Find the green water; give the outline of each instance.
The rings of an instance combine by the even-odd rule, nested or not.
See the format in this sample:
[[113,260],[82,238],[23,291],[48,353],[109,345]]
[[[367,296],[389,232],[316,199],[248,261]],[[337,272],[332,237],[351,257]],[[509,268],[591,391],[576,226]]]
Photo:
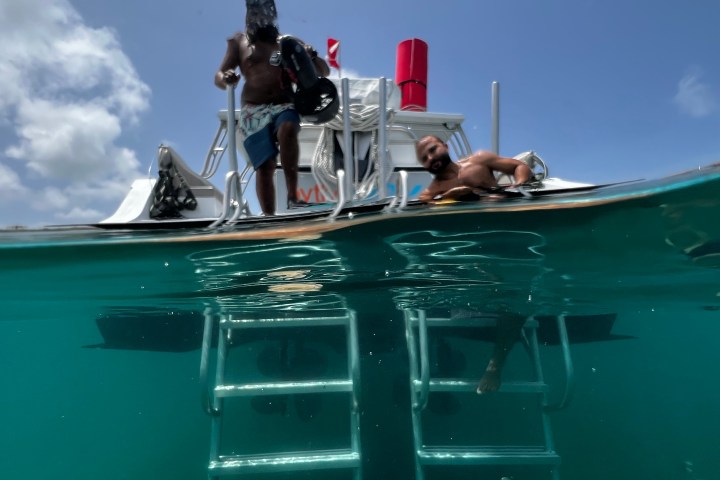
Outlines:
[[[622,203],[583,208],[476,214],[415,216],[357,224],[298,241],[200,238],[204,231],[183,233],[194,242],[169,241],[176,233],[133,234],[75,230],[0,233],[0,356],[3,390],[0,399],[0,479],[206,479],[211,419],[202,411],[199,369],[203,311],[229,309],[254,315],[353,309],[358,315],[362,378],[360,434],[365,478],[414,478],[413,448],[403,310],[414,309],[547,316],[616,315],[611,337],[570,344],[575,370],[575,393],[568,407],[550,415],[556,449],[562,459],[561,478],[591,480],[707,480],[719,478],[720,387],[716,367],[720,359],[720,262],[712,255],[720,238],[718,184],[712,181],[688,191],[678,189]],[[227,410],[230,449],[261,449],[270,444],[280,451],[347,443],[346,405],[334,399],[288,398],[275,413],[259,413],[247,402],[238,401]],[[451,405],[433,400],[424,417],[428,439],[493,442],[536,441],[539,413],[511,394],[477,395],[471,392],[454,394]],[[493,344],[458,335],[446,340],[458,359],[460,375],[480,379]],[[546,469],[484,469],[441,467],[428,469],[426,478],[550,479]],[[342,366],[344,352],[312,330],[293,333],[320,356],[317,364],[328,373]],[[552,401],[565,385],[558,346],[543,344],[541,354]],[[283,341],[271,336],[254,338],[237,349],[238,362],[254,366],[261,355],[271,355]],[[528,367],[523,349],[513,349],[503,379],[522,378]],[[352,478],[347,472],[293,474],[294,478]],[[114,325],[113,338],[105,338],[100,325]],[[303,409],[313,411],[311,418],[300,418]]]

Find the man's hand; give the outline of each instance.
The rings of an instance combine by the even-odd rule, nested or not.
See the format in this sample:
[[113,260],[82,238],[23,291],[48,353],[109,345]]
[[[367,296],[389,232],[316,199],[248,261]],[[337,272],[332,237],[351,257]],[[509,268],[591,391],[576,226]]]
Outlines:
[[239,81],[239,75],[235,72],[237,71],[230,69],[232,70],[228,70],[223,73],[223,78],[224,82],[228,85],[236,85]]
[[305,44],[304,47],[308,55],[310,56],[311,60],[313,60],[317,58],[318,54],[317,50],[313,48],[310,44]]
[[463,200],[476,199],[478,196],[478,190],[470,187],[464,186],[460,186],[458,187],[454,187],[440,195],[435,197],[436,200]]

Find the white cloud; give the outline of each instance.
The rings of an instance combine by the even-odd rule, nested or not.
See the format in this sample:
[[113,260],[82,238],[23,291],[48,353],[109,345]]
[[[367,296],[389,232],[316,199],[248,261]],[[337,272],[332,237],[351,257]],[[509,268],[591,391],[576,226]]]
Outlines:
[[139,77],[130,60],[123,51],[114,31],[108,28],[90,28],[67,0],[0,0],[0,128],[14,137],[10,145],[0,145],[0,154],[15,162],[12,170],[0,163],[0,187],[12,183],[14,190],[5,190],[18,195],[33,193],[26,203],[39,210],[67,220],[86,220],[94,214],[96,221],[106,215],[92,205],[100,203],[116,204],[126,192],[130,178],[140,175],[139,163],[134,152],[119,145],[124,126],[134,123],[149,106],[150,89]]
[[696,68],[693,72],[689,73],[682,78],[678,84],[678,90],[673,100],[681,112],[696,118],[705,117],[715,112],[717,108],[717,100],[711,86],[701,81],[701,72]]
[[[9,157],[25,161],[29,169],[42,177],[63,180],[92,180],[103,174],[112,158],[111,154],[117,149],[114,144],[121,132],[120,119],[101,105],[77,103],[62,104],[56,101],[22,99],[17,109],[17,133],[20,143],[7,149],[6,153]],[[133,163],[137,166],[138,162],[132,158]]]
[[74,208],[66,213],[62,212],[55,215],[55,218],[62,221],[77,222],[91,222],[95,221],[98,217],[104,215],[104,213],[94,209],[80,208]]
[[19,175],[10,168],[0,163],[0,199],[7,201],[18,195],[24,195],[27,193],[27,189],[22,184]]

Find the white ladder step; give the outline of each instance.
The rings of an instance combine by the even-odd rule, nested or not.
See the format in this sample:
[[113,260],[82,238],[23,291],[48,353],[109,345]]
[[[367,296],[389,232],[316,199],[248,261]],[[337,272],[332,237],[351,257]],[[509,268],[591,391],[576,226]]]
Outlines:
[[353,388],[352,380],[347,379],[335,379],[331,380],[297,381],[266,383],[236,384],[229,384],[217,385],[214,390],[215,395],[220,398],[287,394],[322,393],[345,392],[351,392]]
[[220,319],[220,328],[228,330],[232,329],[253,328],[301,327],[318,326],[337,326],[346,325],[349,321],[349,317],[345,316],[317,317],[299,317],[277,318],[263,318],[259,319],[247,318],[235,318],[231,315],[227,318]]
[[559,465],[561,461],[559,455],[553,451],[549,451],[540,446],[489,446],[485,447],[480,446],[476,447],[440,447],[424,448],[418,451],[418,458],[423,465]]
[[[426,318],[427,327],[472,327],[476,328],[483,327],[496,327],[499,316],[487,315],[483,316],[444,317],[430,317]],[[534,319],[527,319],[524,325],[525,328],[538,328],[538,321]],[[411,323],[417,324],[419,319],[413,318]]]
[[256,473],[302,471],[320,469],[349,468],[356,468],[360,466],[360,456],[358,452],[348,450],[333,450],[275,454],[269,455],[253,455],[221,456],[219,460],[211,461],[209,467],[209,473],[213,476],[235,475]]
[[[429,390],[432,392],[474,392],[478,384],[478,379],[431,379],[429,382]],[[503,382],[498,391],[500,393],[544,393],[548,392],[549,388],[547,384],[540,382],[525,382],[518,381],[514,382]],[[414,380],[413,384],[416,390],[420,390],[423,383],[419,380]]]

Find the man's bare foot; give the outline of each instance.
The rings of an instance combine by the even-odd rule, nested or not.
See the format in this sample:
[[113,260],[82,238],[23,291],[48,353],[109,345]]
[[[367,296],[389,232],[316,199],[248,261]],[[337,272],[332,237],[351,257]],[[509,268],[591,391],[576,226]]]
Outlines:
[[485,372],[478,385],[476,392],[480,395],[487,393],[494,392],[498,390],[501,384],[501,378],[500,371],[493,366],[488,366]]

